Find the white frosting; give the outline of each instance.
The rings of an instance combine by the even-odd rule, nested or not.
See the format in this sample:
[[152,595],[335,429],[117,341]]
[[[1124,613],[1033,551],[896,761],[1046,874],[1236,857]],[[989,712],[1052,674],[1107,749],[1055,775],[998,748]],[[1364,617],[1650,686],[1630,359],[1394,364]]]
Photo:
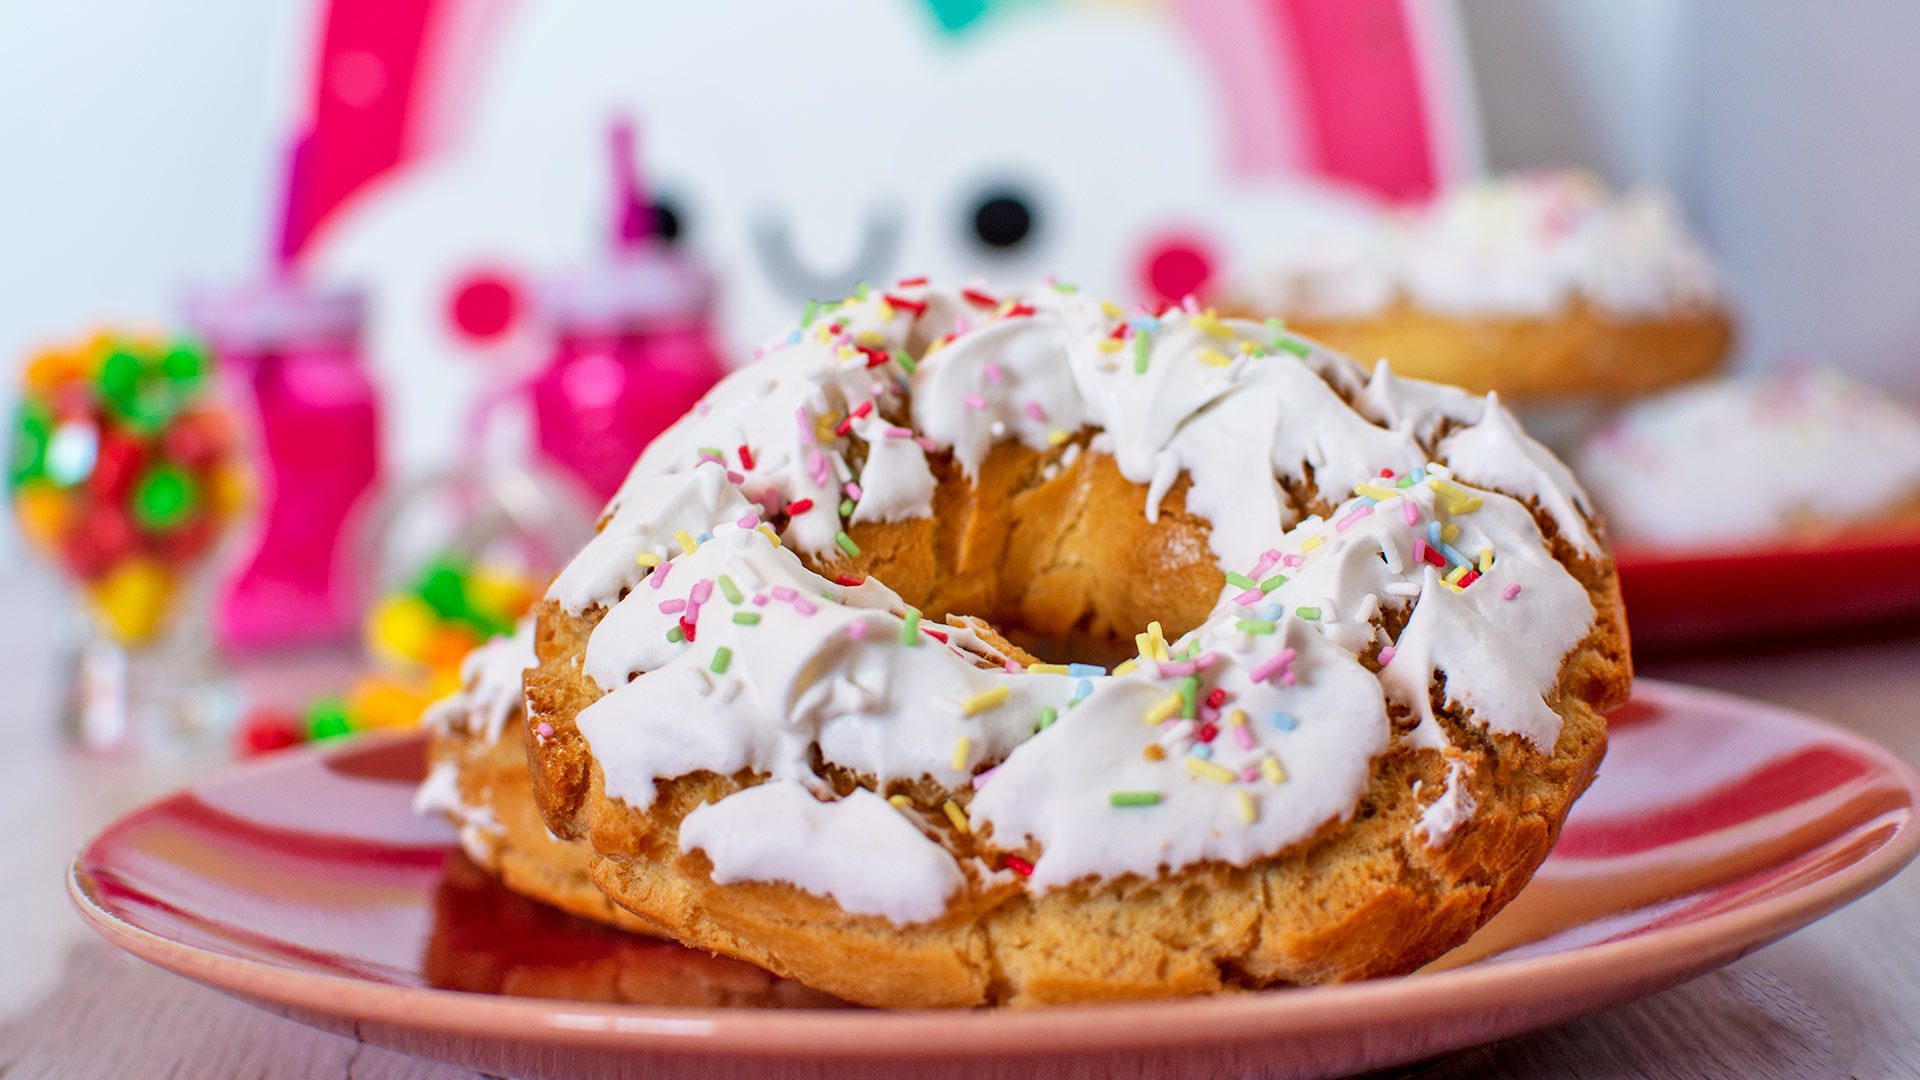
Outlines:
[[1831,369],[1794,369],[1769,374],[1716,381],[1683,388],[1633,406],[1596,434],[1580,452],[1577,461],[1612,529],[1626,543],[1662,547],[1739,544],[1781,539],[1797,528],[1839,526],[1872,518],[1920,494],[1920,414],[1875,390]]
[[848,912],[883,916],[901,925],[933,920],[945,912],[949,898],[967,884],[954,857],[879,796],[862,788],[833,801],[822,801],[798,784],[775,781],[747,788],[695,809],[683,821],[679,834],[682,851],[703,850],[711,862],[714,882],[781,881],[835,900]]
[[490,807],[466,802],[460,792],[458,763],[444,759],[435,764],[414,794],[413,811],[420,815],[441,814],[456,823],[458,840],[462,848],[473,861],[484,866],[492,865],[497,841],[505,832]]
[[[1442,847],[1459,828],[1469,821],[1477,808],[1476,801],[1465,784],[1466,768],[1462,760],[1449,760],[1445,783],[1440,795],[1423,809],[1421,818],[1415,824],[1412,831],[1421,836],[1430,847]],[[1417,781],[1415,795],[1420,795]]]
[[1370,228],[1345,227],[1316,241],[1266,253],[1266,262],[1245,271],[1235,291],[1262,310],[1318,317],[1357,317],[1379,313],[1401,297],[1426,310],[1456,315],[1552,316],[1577,295],[1615,315],[1649,317],[1718,303],[1719,287],[1710,259],[1686,230],[1666,193],[1644,189],[1612,197],[1590,174],[1569,171],[1525,174],[1461,187],[1413,213],[1382,209]]
[[[1444,747],[1448,736],[1429,713],[1428,684],[1437,675],[1480,724],[1551,750],[1560,724],[1544,701],[1561,661],[1595,619],[1583,586],[1549,556],[1527,498],[1582,551],[1598,552],[1570,474],[1521,432],[1498,402],[1373,371],[1255,324],[1182,311],[1128,315],[1077,294],[1040,288],[997,310],[952,292],[913,287],[838,305],[728,379],[644,453],[612,507],[603,531],[558,578],[551,594],[572,610],[611,607],[590,638],[582,669],[607,693],[577,716],[611,797],[646,808],[661,780],[703,771],[762,775],[765,782],[690,815],[682,842],[706,850],[725,880],[780,880],[902,922],[932,917],[952,894],[957,867],[878,873],[861,846],[890,813],[915,843],[946,853],[877,795],[837,800],[813,772],[815,755],[880,784],[924,777],[973,794],[969,805],[926,809],[936,819],[958,816],[1000,850],[1038,849],[1026,886],[1039,892],[1081,879],[1156,874],[1207,859],[1249,864],[1351,814],[1389,740],[1388,700],[1417,712],[1416,745]],[[1125,673],[1010,671],[968,630],[922,624],[883,583],[835,584],[800,559],[829,568],[844,544],[842,498],[857,521],[929,514],[933,485],[926,455],[946,451],[970,475],[1001,439],[1044,449],[1087,427],[1100,429],[1089,445],[1149,492],[1143,505],[1109,510],[1156,516],[1159,499],[1182,474],[1229,584],[1204,624]],[[1310,471],[1333,514],[1303,519],[1277,480]],[[1399,642],[1383,641],[1373,616],[1413,605]],[[1389,648],[1378,677],[1356,655]],[[783,524],[778,543],[760,518]]]

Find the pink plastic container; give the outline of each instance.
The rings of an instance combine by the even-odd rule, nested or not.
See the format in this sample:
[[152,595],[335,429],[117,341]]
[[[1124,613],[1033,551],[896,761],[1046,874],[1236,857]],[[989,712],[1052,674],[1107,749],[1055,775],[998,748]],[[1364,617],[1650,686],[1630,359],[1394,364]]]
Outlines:
[[253,445],[258,448],[259,504],[254,528],[243,544],[244,553],[219,596],[215,624],[223,646],[236,649],[343,639],[357,631],[359,597],[345,560],[353,527],[380,475],[378,400],[359,351],[366,306],[360,293],[278,281],[235,292],[195,296],[186,304],[189,319],[219,357],[241,413],[250,398]]

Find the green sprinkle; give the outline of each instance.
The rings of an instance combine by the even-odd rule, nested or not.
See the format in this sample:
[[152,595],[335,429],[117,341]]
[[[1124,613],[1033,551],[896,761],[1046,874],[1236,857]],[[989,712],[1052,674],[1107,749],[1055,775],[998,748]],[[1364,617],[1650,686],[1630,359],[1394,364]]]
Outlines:
[[1117,808],[1157,806],[1163,796],[1157,791],[1116,791],[1109,794],[1110,806]]
[[896,350],[893,354],[893,361],[900,365],[904,371],[910,375],[916,371],[918,364],[903,350]]
[[1269,344],[1272,348],[1288,352],[1299,358],[1305,358],[1310,355],[1311,347],[1299,339],[1277,337]]
[[1288,580],[1285,574],[1276,574],[1260,582],[1259,589],[1264,593],[1268,593],[1281,586]]
[[1201,643],[1197,638],[1190,642],[1186,650],[1186,655],[1188,659],[1197,658],[1201,651]]
[[1320,607],[1315,606],[1303,606],[1296,608],[1295,614],[1298,617],[1305,620],[1318,620],[1321,615]]
[[1065,295],[1071,295],[1079,291],[1077,286],[1069,283],[1056,281],[1052,283],[1052,288],[1058,293]]
[[1277,629],[1276,623],[1271,620],[1257,619],[1244,619],[1236,621],[1236,628],[1242,632],[1256,634],[1271,634]]
[[909,646],[917,646],[920,642],[919,630],[921,618],[921,612],[916,608],[908,608],[902,632],[902,643]]
[[1178,687],[1182,700],[1182,716],[1186,718],[1193,718],[1197,710],[1199,680],[1197,676],[1190,675],[1181,678]]
[[1134,359],[1134,374],[1144,374],[1148,364],[1149,345],[1145,332],[1136,329],[1134,333],[1134,343],[1133,347]]
[[1242,574],[1235,572],[1228,572],[1225,576],[1226,581],[1236,587],[1244,590],[1257,588],[1257,584],[1254,580]]
[[723,458],[721,451],[717,448],[704,446],[696,448],[699,454],[716,458]]
[[725,674],[730,664],[732,653],[731,648],[724,646],[716,647],[709,670],[716,675]]
[[717,582],[723,594],[729,602],[737,605],[743,601],[743,596],[737,586],[728,575],[723,574],[718,577]]
[[1401,477],[1396,483],[1394,487],[1402,489],[1412,487],[1415,483],[1411,475]]
[[844,497],[839,505],[839,513],[842,518],[847,518],[852,515],[855,505],[852,499]]
[[732,616],[732,622],[741,625],[758,625],[761,621],[761,616],[758,612],[735,612]]
[[850,557],[856,557],[860,555],[860,548],[845,531],[841,530],[836,533],[835,540],[838,547]]
[[854,294],[855,299],[862,301],[867,299],[871,290],[869,283],[862,281],[857,284]]
[[803,330],[809,328],[818,315],[820,306],[817,300],[808,300],[800,325]]
[[1045,706],[1040,709],[1039,718],[1035,731],[1043,731],[1056,722],[1058,717],[1058,711],[1053,706]]
[[1278,317],[1267,317],[1264,321],[1264,325],[1277,335],[1286,329],[1286,324],[1284,320]]
[[666,636],[668,641],[672,643],[679,643],[684,641],[684,631],[677,625],[669,629]]

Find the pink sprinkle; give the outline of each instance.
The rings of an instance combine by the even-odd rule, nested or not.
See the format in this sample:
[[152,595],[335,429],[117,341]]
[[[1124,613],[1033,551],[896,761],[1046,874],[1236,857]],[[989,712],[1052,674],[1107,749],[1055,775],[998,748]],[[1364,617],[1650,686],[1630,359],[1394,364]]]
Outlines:
[[1220,716],[1220,709],[1203,704],[1197,710],[1196,715],[1201,723],[1218,723]]
[[1196,669],[1194,661],[1180,661],[1178,662],[1159,662],[1158,667],[1159,677],[1164,678],[1182,677],[1194,674]]
[[857,642],[863,639],[868,631],[868,624],[863,621],[857,621],[848,625],[846,629],[846,636],[851,640]]
[[1403,517],[1409,526],[1417,526],[1420,522],[1421,516],[1419,508],[1415,502],[1410,499],[1403,499],[1402,504]]
[[844,484],[844,490],[847,496],[857,501],[861,499],[863,495],[862,488],[855,482],[849,481]]
[[730,482],[737,485],[744,484],[745,480],[744,475],[734,470],[728,470],[727,475]]
[[1502,596],[1504,600],[1510,601],[1516,598],[1520,593],[1522,588],[1520,584],[1516,583],[1510,583],[1502,591]]
[[1232,727],[1236,745],[1243,750],[1251,750],[1255,745],[1251,731],[1247,725],[1242,724]]
[[759,515],[752,513],[748,513],[737,520],[735,525],[744,530],[750,530],[756,528],[760,520]]
[[535,728],[536,733],[541,739],[551,738],[554,734],[554,730],[549,723],[542,721]]
[[1003,666],[1005,671],[1010,674],[1020,674],[1024,670],[1016,660],[1008,659]]
[[1355,509],[1340,519],[1335,525],[1336,533],[1343,533],[1361,520],[1373,513],[1371,507],[1363,505]]
[[698,458],[698,463],[703,464],[709,462],[724,465],[724,461],[718,456],[710,452],[702,452]]
[[770,599],[764,594],[755,594],[752,598],[752,603],[757,606],[762,607],[766,606]]
[[1196,671],[1206,671],[1218,660],[1218,654],[1212,651],[1208,651],[1200,654],[1193,662]]
[[980,410],[986,408],[986,403],[985,399],[976,394],[969,393],[963,397],[964,404],[971,409]]
[[1304,561],[1304,557],[1299,554],[1288,554],[1282,557],[1281,561],[1283,565],[1289,568],[1294,568],[1302,565]]
[[1272,657],[1249,670],[1249,678],[1255,682],[1266,682],[1277,673],[1286,672],[1288,678],[1284,680],[1291,686],[1290,665],[1296,655],[1296,650],[1289,647],[1281,650]]
[[1189,293],[1182,299],[1181,304],[1182,308],[1189,314],[1200,314],[1200,308],[1199,303],[1195,294]]
[[1236,596],[1234,602],[1243,606],[1251,606],[1264,598],[1264,594],[1258,588],[1247,590]]
[[1379,653],[1379,663],[1384,666],[1390,663],[1396,654],[1396,646],[1389,645],[1382,648]]
[[798,594],[793,588],[786,586],[777,586],[770,591],[774,599],[784,602],[790,602],[794,600]]
[[1284,686],[1293,686],[1297,681],[1297,677],[1290,667],[1281,674],[1281,681]]
[[1260,779],[1259,769],[1254,766],[1249,766],[1242,771],[1241,776],[1242,781],[1248,783],[1254,783]]
[[984,368],[984,373],[988,381],[995,385],[999,385],[1002,381],[1003,377],[1001,369],[996,363],[990,361],[985,363]]
[[685,624],[692,624],[697,623],[699,617],[701,604],[689,601],[681,620]]
[[713,581],[709,579],[700,579],[690,591],[689,602],[693,605],[700,605],[705,603],[710,599],[713,588]]
[[811,616],[817,612],[817,606],[805,597],[796,596],[792,602],[796,611],[803,616]]
[[675,563],[669,560],[660,566],[649,576],[649,583],[653,589],[658,590],[664,585],[667,577]]
[[1426,556],[1427,546],[1423,538],[1416,536],[1413,541],[1413,559],[1416,565],[1426,561]]
[[997,769],[998,765],[972,777],[971,782],[973,788],[977,791]]
[[797,408],[795,415],[797,425],[803,438],[807,442],[813,442],[814,428],[806,409],[802,406]]
[[1280,552],[1273,550],[1269,550],[1263,554],[1247,576],[1258,580],[1277,562],[1281,559]]
[[658,606],[660,613],[671,615],[685,610],[687,606],[687,600],[677,598],[661,602]]
[[1023,408],[1027,415],[1037,423],[1046,423],[1046,413],[1037,401],[1030,400],[1024,403]]
[[884,432],[887,437],[897,439],[909,439],[913,437],[913,433],[910,429],[902,427],[887,427]]
[[828,466],[824,454],[817,449],[809,451],[808,465],[809,473],[818,484],[825,486],[828,482]]
[[925,452],[934,453],[939,449],[938,443],[929,436],[918,436],[914,438],[916,442]]

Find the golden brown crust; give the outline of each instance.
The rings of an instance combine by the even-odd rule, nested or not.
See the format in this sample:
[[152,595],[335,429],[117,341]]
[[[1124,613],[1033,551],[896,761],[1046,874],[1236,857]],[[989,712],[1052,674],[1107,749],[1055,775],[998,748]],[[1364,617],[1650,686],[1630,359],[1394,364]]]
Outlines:
[[1513,401],[1530,401],[1573,397],[1622,400],[1708,376],[1721,367],[1733,341],[1733,325],[1721,309],[1702,308],[1661,317],[1629,318],[1616,316],[1577,298],[1551,317],[1463,316],[1435,312],[1401,301],[1377,314],[1340,318],[1287,315],[1288,328],[1368,363],[1384,357],[1397,374],[1458,385],[1479,393],[1494,391]]
[[[601,691],[579,669],[585,644],[601,612],[575,617],[549,602],[538,612],[537,667],[527,673],[528,722],[553,728],[530,747],[534,793],[553,832],[591,844],[590,876],[608,896],[690,945],[745,959],[847,1000],[902,1008],[1180,996],[1265,986],[1355,979],[1411,971],[1464,940],[1519,891],[1553,845],[1569,807],[1592,779],[1606,747],[1604,712],[1625,700],[1631,678],[1625,629],[1611,561],[1583,559],[1556,537],[1556,554],[1587,587],[1598,612],[1592,632],[1567,658],[1549,702],[1564,722],[1550,757],[1515,737],[1489,734],[1437,691],[1435,707],[1460,757],[1477,813],[1437,847],[1416,838],[1415,825],[1448,776],[1447,758],[1399,743],[1376,763],[1372,784],[1351,821],[1329,823],[1309,840],[1246,868],[1207,863],[1156,878],[1084,883],[1036,897],[1012,886],[977,888],[936,921],[904,928],[778,883],[715,884],[704,854],[679,852],[678,829],[686,814],[760,778],[703,773],[661,781],[655,803],[644,814],[604,795],[601,773],[573,720]],[[1164,616],[1170,638],[1203,618],[1223,579],[1207,553],[1205,521],[1187,515],[1177,485],[1155,527],[1133,510],[1142,495],[1101,454],[1083,453],[1062,468],[1061,454],[996,446],[975,485],[944,472],[931,521],[855,527],[861,557],[821,567],[826,573],[874,573],[930,612],[972,609],[1049,636],[1137,628],[1142,611]],[[931,813],[928,826],[958,853],[998,867],[1005,855],[988,837],[957,836]],[[892,786],[929,810],[945,797],[965,802],[969,792]],[[822,775],[844,790],[867,780],[824,768]],[[1125,605],[1102,601],[1124,581]],[[1295,501],[1318,501],[1309,479]]]

